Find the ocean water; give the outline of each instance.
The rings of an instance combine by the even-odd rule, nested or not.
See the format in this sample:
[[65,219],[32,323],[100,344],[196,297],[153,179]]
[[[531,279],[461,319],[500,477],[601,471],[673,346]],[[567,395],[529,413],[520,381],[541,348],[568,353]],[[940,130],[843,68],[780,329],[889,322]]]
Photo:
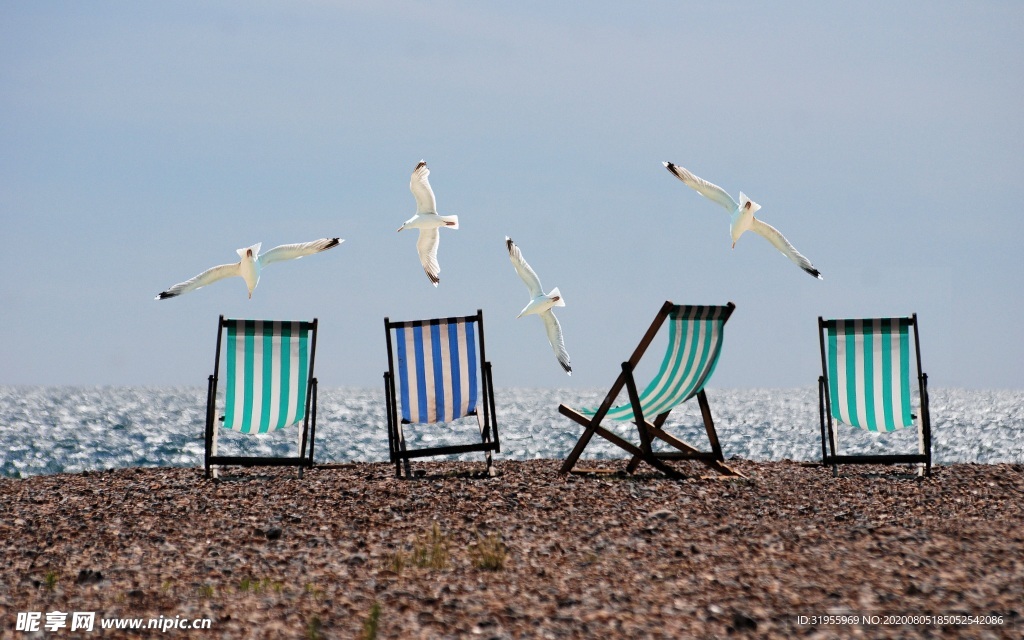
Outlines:
[[[0,387],[0,477],[14,477],[138,466],[202,466],[206,388],[64,387],[7,387]],[[818,460],[821,452],[817,388],[784,389],[707,389],[709,400],[724,455],[754,460]],[[1024,390],[996,390],[932,389],[931,394],[933,457],[935,464],[1024,462]],[[574,407],[598,405],[605,390],[503,388],[495,390],[501,450],[496,459],[565,458],[582,430],[556,411],[560,402]],[[388,449],[383,389],[320,388],[315,453],[316,462],[387,461]],[[294,449],[297,429],[289,429],[251,437],[221,430],[221,453],[244,455],[282,455]],[[843,452],[916,451],[916,431],[908,430],[880,436],[845,427],[839,439]],[[409,443],[468,442],[477,435],[475,419],[452,425],[407,427]],[[690,402],[674,412],[665,429],[702,448],[708,447],[696,402]],[[623,458],[624,452],[596,436],[585,451],[584,458]],[[627,422],[616,430],[635,442],[635,431]],[[480,454],[466,454],[461,459],[480,459]]]

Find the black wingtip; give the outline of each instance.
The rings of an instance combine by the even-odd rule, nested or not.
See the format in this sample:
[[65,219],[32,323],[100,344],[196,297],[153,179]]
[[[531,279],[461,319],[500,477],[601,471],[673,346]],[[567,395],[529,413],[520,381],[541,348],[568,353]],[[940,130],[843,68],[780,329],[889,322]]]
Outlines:
[[667,162],[663,162],[664,165],[669,172],[678,177],[678,173],[674,164],[666,161]]
[[823,281],[823,277],[819,271],[815,268],[804,268],[804,271],[808,273],[818,279]]
[[155,299],[160,300],[167,299],[175,297],[180,294],[174,292],[164,291],[159,294]]
[[505,241],[506,239],[506,247],[509,252],[511,252],[514,245],[513,241],[510,237],[506,236]]
[[572,370],[571,366],[565,363],[561,362],[559,362],[559,363],[565,371],[567,374],[571,376]]
[[340,244],[342,240],[338,237],[330,239],[328,243],[322,250],[326,250],[334,247]]
[[415,172],[421,168],[426,166],[426,162],[424,160],[420,160],[414,169]]

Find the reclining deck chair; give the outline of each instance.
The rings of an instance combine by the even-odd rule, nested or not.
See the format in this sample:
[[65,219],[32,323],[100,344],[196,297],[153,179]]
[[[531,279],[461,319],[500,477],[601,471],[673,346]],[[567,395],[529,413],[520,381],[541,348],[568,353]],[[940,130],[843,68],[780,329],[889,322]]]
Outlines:
[[[318,321],[266,321],[229,319],[219,316],[215,372],[209,377],[205,437],[205,474],[209,479],[213,465],[268,466],[298,466],[300,478],[304,467],[313,467],[316,416],[317,380],[313,375]],[[218,421],[222,422],[221,427],[244,433],[266,433],[300,424],[297,436],[297,454],[292,456],[231,456],[218,454]],[[218,420],[216,411],[222,340],[225,333],[224,352],[225,364],[224,413]]]
[[[429,320],[392,322],[385,317],[389,369],[384,373],[390,458],[395,465],[397,477],[402,477],[403,464],[407,478],[411,477],[410,458],[480,451],[485,453],[488,475],[493,474],[492,452],[501,452],[494,408],[494,395],[490,363],[485,358],[482,310],[478,310],[476,315]],[[476,416],[479,442],[416,448],[410,448],[405,435],[405,425],[446,423],[455,428],[453,422],[469,416]]]
[[[928,404],[927,375],[922,372],[916,313],[909,317],[862,319],[818,319],[823,374],[819,378],[819,407],[822,443],[822,465],[832,465],[834,475],[838,475],[838,464],[919,464],[925,475],[930,475],[931,459],[931,428]],[[918,431],[918,453],[912,454],[838,455],[837,422],[880,434],[915,425]],[[913,348],[915,352],[920,399],[919,419],[912,411],[910,367],[911,362],[909,330],[913,327]]]
[[[562,466],[561,473],[571,472],[595,432],[634,456],[625,470],[631,474],[642,461],[672,477],[683,476],[665,460],[697,460],[726,475],[741,475],[725,465],[704,388],[715,368],[721,349],[724,325],[736,306],[731,302],[724,306],[686,306],[665,302],[629,360],[622,364],[622,371],[598,408],[574,410],[563,404],[559,406],[559,412],[585,427],[585,431]],[[703,451],[665,432],[662,428],[672,410],[696,395],[712,450]],[[661,368],[642,393],[638,393],[634,375],[638,363],[666,320],[670,320],[668,342]],[[606,419],[621,421],[633,421],[638,428],[640,443],[639,447],[600,425]],[[666,443],[674,450],[668,451],[652,451],[654,437]],[[627,390],[629,402],[618,406],[612,406],[624,386]]]

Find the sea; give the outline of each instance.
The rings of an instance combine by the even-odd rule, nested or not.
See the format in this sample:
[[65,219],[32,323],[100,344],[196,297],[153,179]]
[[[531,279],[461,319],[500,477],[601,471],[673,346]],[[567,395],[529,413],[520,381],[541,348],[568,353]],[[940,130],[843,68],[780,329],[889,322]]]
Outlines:
[[[174,387],[90,387],[0,386],[0,477],[21,478],[43,474],[75,473],[130,467],[203,467],[206,388]],[[822,457],[817,387],[776,389],[706,389],[724,457],[761,461],[789,460],[814,461]],[[972,463],[1024,463],[1024,390],[983,390],[930,388],[933,464]],[[496,460],[563,459],[571,450],[583,429],[557,412],[560,403],[573,407],[598,406],[607,390],[500,388],[494,391],[501,450]],[[382,462],[389,458],[383,389],[323,388],[319,389],[314,460],[319,463]],[[222,430],[220,452],[229,455],[295,455],[297,429],[290,428],[269,434],[248,435]],[[882,435],[842,426],[839,439],[841,453],[917,452],[917,433],[913,428]],[[472,419],[458,423],[408,426],[405,431],[410,446],[468,443],[478,439],[476,422]],[[707,438],[696,402],[692,401],[675,410],[664,428],[691,444],[707,449]],[[584,452],[584,459],[624,458],[624,451],[596,436]],[[636,443],[636,427],[622,422],[615,430]],[[436,459],[481,459],[480,453]]]

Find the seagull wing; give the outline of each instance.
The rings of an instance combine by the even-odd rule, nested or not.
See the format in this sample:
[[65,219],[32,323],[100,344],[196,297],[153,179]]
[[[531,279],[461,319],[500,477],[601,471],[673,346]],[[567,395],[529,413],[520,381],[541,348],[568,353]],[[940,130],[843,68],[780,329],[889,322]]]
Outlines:
[[272,263],[287,260],[295,259],[330,249],[340,244],[343,240],[339,238],[325,238],[310,242],[280,245],[271,249],[264,254],[257,256],[262,267]]
[[716,185],[696,176],[683,167],[667,162],[663,162],[664,166],[674,175],[685,184],[702,195],[726,208],[730,213],[739,208],[739,204],[723,189]]
[[439,233],[437,228],[420,228],[417,243],[417,250],[420,260],[425,272],[435,287],[438,285],[440,268],[437,258],[437,251],[439,243]]
[[[543,295],[542,285],[537,275],[523,257],[520,250],[509,237],[506,236],[506,243],[511,261],[516,271],[527,287],[532,298],[536,298]],[[555,324],[557,327],[557,320]]]
[[539,314],[544,323],[548,338],[559,363],[566,372],[571,375],[570,359],[564,344],[563,334],[559,323],[551,309]]
[[819,279],[823,279],[820,273],[811,263],[806,257],[799,253],[791,243],[776,229],[772,226],[758,219],[754,218],[750,229],[766,239],[782,253],[806,272]]
[[186,281],[174,285],[159,294],[155,299],[165,299],[178,296],[202,287],[225,278],[241,275],[239,263],[221,265],[213,267]]
[[410,189],[416,201],[417,207],[417,213],[436,213],[436,200],[433,192],[428,180],[429,170],[425,162],[421,160],[413,171],[410,183]]

